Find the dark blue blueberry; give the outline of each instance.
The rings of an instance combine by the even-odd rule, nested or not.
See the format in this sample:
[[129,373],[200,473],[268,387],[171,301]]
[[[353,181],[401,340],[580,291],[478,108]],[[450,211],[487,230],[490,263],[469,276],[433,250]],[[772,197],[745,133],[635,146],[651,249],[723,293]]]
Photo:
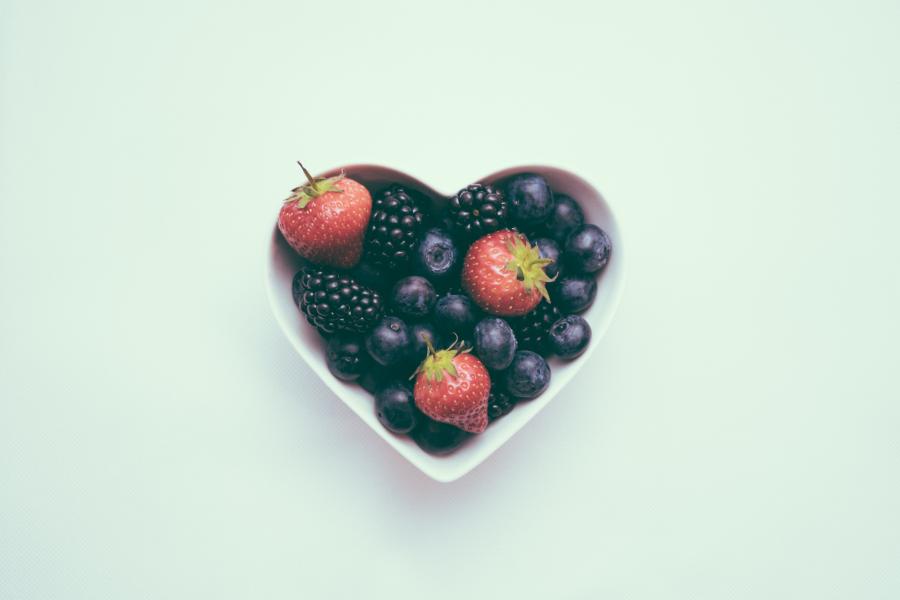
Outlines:
[[396,378],[393,370],[381,366],[376,363],[370,363],[370,367],[361,375],[357,381],[362,388],[373,395],[388,382]]
[[394,382],[378,390],[375,396],[375,409],[377,417],[384,427],[395,433],[402,434],[411,431],[416,425],[418,417],[421,413],[416,409],[413,398],[413,394],[407,385],[399,382]]
[[422,276],[410,276],[399,280],[394,286],[392,292],[392,300],[394,309],[402,316],[414,319],[420,319],[429,315],[437,299],[437,295],[431,283]]
[[559,246],[553,239],[544,237],[534,240],[533,244],[538,246],[539,252],[542,258],[551,259],[553,262],[544,267],[544,271],[548,276],[552,278],[557,276],[559,272],[560,262],[560,250]]
[[607,234],[595,225],[589,224],[581,227],[570,235],[565,245],[564,258],[567,264],[577,271],[587,273],[594,273],[603,268],[608,262],[611,250],[611,242]]
[[469,337],[478,318],[478,312],[473,302],[468,296],[460,294],[447,294],[438,299],[434,312],[436,325],[442,330],[449,333],[455,333],[462,338]]
[[563,313],[578,313],[587,309],[594,301],[597,290],[597,283],[593,276],[587,275],[566,275],[559,279],[555,284],[551,293],[552,298]]
[[550,349],[561,358],[570,359],[577,357],[585,351],[591,339],[591,327],[585,319],[577,315],[571,315],[561,318],[551,327],[548,341]]
[[489,369],[500,370],[507,368],[511,363],[517,348],[517,343],[515,335],[509,324],[504,319],[493,317],[487,317],[478,322],[474,330],[474,345],[475,353]]
[[534,352],[525,350],[517,352],[510,366],[505,372],[505,382],[507,391],[512,395],[518,398],[525,399],[535,398],[545,391],[550,382],[551,372],[546,360],[540,355]]
[[424,360],[427,354],[427,346],[426,339],[430,340],[433,347],[438,348],[443,347],[442,338],[437,332],[435,326],[429,323],[418,323],[410,326],[412,338],[411,360],[415,362],[416,366]]
[[584,216],[580,207],[576,201],[567,195],[560,194],[556,194],[554,207],[547,220],[544,225],[544,229],[550,237],[557,241],[560,245],[564,245],[569,235],[579,228],[584,224]]
[[506,182],[505,194],[509,207],[509,211],[513,222],[528,229],[545,221],[553,210],[554,200],[552,192],[547,182],[542,176],[529,173],[522,173],[511,178]]
[[412,336],[406,323],[397,317],[385,316],[380,321],[367,336],[365,342],[366,349],[375,362],[386,367],[397,366],[408,360],[412,345]]
[[329,371],[337,378],[346,381],[352,381],[357,379],[369,368],[371,361],[365,349],[361,336],[345,333],[341,333],[330,338],[326,348],[326,361]]
[[439,284],[447,284],[457,272],[462,259],[461,253],[453,239],[446,230],[439,228],[432,228],[425,232],[414,254],[413,261],[415,272],[422,275]]
[[424,415],[420,415],[416,426],[410,434],[413,439],[422,449],[431,454],[438,455],[446,455],[458,448],[471,435],[464,431],[451,425],[432,420]]

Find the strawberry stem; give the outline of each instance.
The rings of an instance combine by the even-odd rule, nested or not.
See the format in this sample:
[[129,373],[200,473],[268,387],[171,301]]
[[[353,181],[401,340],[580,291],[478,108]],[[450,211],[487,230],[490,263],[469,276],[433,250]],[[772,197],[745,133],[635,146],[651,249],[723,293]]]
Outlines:
[[318,188],[316,184],[316,180],[304,166],[301,161],[298,160],[297,163],[306,177],[309,183],[314,190],[318,191]]
[[445,373],[453,377],[457,377],[458,373],[452,360],[459,354],[458,350],[454,348],[456,342],[446,349],[437,351],[433,347],[430,338],[426,338],[427,353],[426,357],[414,374],[424,373],[428,381],[442,381]]
[[507,243],[507,248],[512,258],[506,263],[506,269],[514,273],[517,281],[521,282],[524,289],[530,291],[536,289],[549,304],[550,298],[545,284],[556,280],[547,276],[544,270],[546,266],[553,262],[551,259],[545,259],[540,256],[539,248],[535,245],[531,245],[524,236],[519,235],[512,241]]
[[302,209],[306,207],[312,200],[322,195],[329,193],[341,193],[344,191],[336,185],[346,177],[343,172],[335,176],[324,178],[314,178],[299,160],[297,162],[307,179],[307,183],[293,189],[291,194],[284,202],[296,202],[297,206]]

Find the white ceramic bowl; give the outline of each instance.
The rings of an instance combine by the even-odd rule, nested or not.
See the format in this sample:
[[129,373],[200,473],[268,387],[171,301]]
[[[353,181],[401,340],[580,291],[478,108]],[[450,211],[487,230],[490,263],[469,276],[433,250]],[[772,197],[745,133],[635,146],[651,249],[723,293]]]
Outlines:
[[[539,173],[546,178],[555,192],[567,194],[577,200],[585,213],[586,221],[597,225],[607,232],[613,245],[610,261],[599,277],[596,301],[583,315],[591,324],[593,337],[585,353],[573,361],[550,360],[552,376],[548,389],[537,399],[520,403],[511,413],[490,425],[486,431],[469,439],[458,449],[448,456],[432,456],[423,451],[408,437],[393,434],[385,429],[376,418],[372,397],[358,385],[340,381],[331,375],[325,364],[323,341],[293,303],[291,289],[292,279],[301,262],[298,255],[283,239],[276,226],[271,234],[267,268],[267,282],[269,299],[276,318],[283,331],[301,357],[338,397],[402,456],[433,479],[444,482],[454,481],[472,470],[509,439],[563,390],[568,382],[577,374],[599,343],[612,319],[623,290],[625,269],[622,237],[611,209],[598,191],[584,179],[568,171],[548,166],[525,166],[506,169],[474,181],[491,183],[515,173],[530,172]],[[452,194],[437,192],[416,179],[396,170],[375,165],[359,164],[334,169],[321,175],[328,176],[344,171],[347,175],[372,189],[394,182],[422,191],[441,202]],[[460,187],[467,183],[461,180]]]

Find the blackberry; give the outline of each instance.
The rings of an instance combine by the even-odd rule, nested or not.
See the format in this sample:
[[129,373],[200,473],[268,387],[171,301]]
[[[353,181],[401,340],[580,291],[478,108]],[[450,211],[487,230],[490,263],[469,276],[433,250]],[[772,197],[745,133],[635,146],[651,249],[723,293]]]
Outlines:
[[508,212],[507,203],[502,193],[489,185],[477,183],[468,186],[450,199],[448,208],[450,217],[454,230],[459,234],[470,239],[474,239],[503,228],[506,222]]
[[489,421],[493,421],[508,414],[515,406],[517,399],[495,386],[492,387],[488,401],[488,415]]
[[392,187],[378,195],[373,204],[373,208],[365,241],[367,258],[373,265],[392,271],[405,269],[418,242],[419,232],[424,216],[415,198],[401,186]]
[[331,334],[338,331],[365,332],[372,328],[380,319],[383,313],[383,302],[379,293],[362,285],[346,274],[316,267],[307,267],[300,272],[300,310],[305,314],[307,321],[323,335]]
[[562,315],[558,307],[543,300],[533,311],[521,317],[510,320],[510,325],[514,328],[519,350],[531,350],[542,354],[547,352],[548,346],[549,331],[551,327]]

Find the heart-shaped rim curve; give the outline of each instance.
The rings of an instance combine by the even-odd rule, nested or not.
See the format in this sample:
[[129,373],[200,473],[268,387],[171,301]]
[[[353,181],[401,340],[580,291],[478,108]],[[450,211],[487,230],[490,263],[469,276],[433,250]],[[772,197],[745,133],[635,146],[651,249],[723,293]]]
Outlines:
[[[555,192],[566,194],[577,200],[585,213],[586,222],[594,223],[607,232],[612,242],[613,250],[608,264],[600,275],[595,303],[583,315],[591,325],[593,333],[591,341],[585,353],[574,361],[549,360],[552,373],[550,386],[540,397],[517,405],[511,413],[491,424],[485,432],[471,438],[452,454],[445,456],[433,456],[420,449],[410,438],[393,434],[385,429],[376,418],[371,396],[358,385],[337,380],[327,369],[324,358],[324,342],[294,305],[291,292],[292,279],[300,264],[300,258],[285,242],[276,226],[270,236],[270,248],[267,257],[266,282],[271,306],[279,325],[296,350],[309,366],[344,403],[406,459],[430,477],[441,482],[454,481],[480,464],[517,432],[553,399],[588,361],[612,320],[624,287],[625,262],[621,232],[610,208],[600,193],[584,179],[566,170],[548,166],[532,165],[504,169],[475,181],[492,183],[517,173],[529,172],[544,175]],[[423,192],[438,202],[445,201],[450,195],[436,191],[417,179],[394,169],[370,164],[356,164],[329,170],[320,175],[327,177],[342,172],[373,190],[390,183],[398,183]]]

